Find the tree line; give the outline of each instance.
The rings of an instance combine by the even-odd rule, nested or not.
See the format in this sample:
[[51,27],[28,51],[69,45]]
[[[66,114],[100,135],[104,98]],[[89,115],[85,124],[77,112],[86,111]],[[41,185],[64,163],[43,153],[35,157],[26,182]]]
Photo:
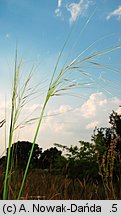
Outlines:
[[[109,118],[110,127],[95,128],[92,135],[92,142],[79,141],[80,146],[73,146],[67,147],[57,143],[52,147],[48,149],[43,151],[43,149],[37,144],[35,144],[30,166],[30,169],[41,169],[48,172],[53,173],[57,175],[65,175],[69,178],[75,179],[76,178],[82,179],[91,177],[97,181],[100,177],[102,175],[104,179],[109,178],[109,179],[116,178],[121,178],[121,115],[120,115],[113,111],[110,115]],[[18,141],[12,145],[11,150],[11,155],[12,159],[11,162],[11,166],[14,169],[25,169],[28,160],[32,145],[32,143],[27,141]],[[6,160],[8,152],[8,148],[5,156],[0,159],[0,166],[6,167]]]

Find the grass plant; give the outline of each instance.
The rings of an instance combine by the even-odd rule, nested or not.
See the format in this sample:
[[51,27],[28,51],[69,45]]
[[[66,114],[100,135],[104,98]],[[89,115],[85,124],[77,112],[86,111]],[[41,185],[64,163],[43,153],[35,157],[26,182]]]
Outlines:
[[[90,55],[83,59],[80,58],[80,55],[75,59],[70,62],[70,63],[62,68],[59,73],[55,79],[54,78],[56,74],[57,68],[62,52],[60,54],[56,64],[55,69],[52,75],[52,79],[51,79],[49,87],[45,101],[41,112],[37,127],[33,142],[33,143],[30,155],[25,171],[20,189],[18,197],[19,200],[21,195],[21,194],[24,184],[28,170],[32,155],[35,143],[36,143],[37,138],[41,124],[45,110],[49,100],[54,96],[58,96],[64,92],[71,89],[81,86],[81,83],[75,82],[72,81],[67,78],[70,74],[71,69],[74,69],[75,72],[75,70],[83,73],[83,71],[81,71],[81,66],[80,64],[84,62],[88,62],[91,60],[95,59],[100,56],[104,55],[108,53],[118,49],[121,48],[121,46],[117,46],[109,49],[107,49],[101,52],[98,52],[92,55]],[[96,66],[105,67],[107,66],[100,64],[98,64],[93,62]],[[65,48],[66,42],[64,45]],[[90,83],[86,83],[84,84],[88,84]],[[64,48],[61,50],[63,51]],[[91,63],[92,65],[92,62]]]
[[[97,85],[101,85],[93,78],[93,76],[86,71],[86,67],[88,64],[91,68],[93,66],[97,68],[103,68],[109,71],[109,70],[120,73],[120,70],[105,64],[99,63],[97,61],[98,58],[103,56],[109,53],[117,50],[121,48],[121,45],[112,47],[98,52],[98,51],[92,54],[87,54],[87,56],[83,58],[83,54],[96,42],[94,42],[83,51],[78,54],[77,57],[68,62],[67,60],[59,71],[58,68],[62,55],[66,46],[69,41],[72,31],[67,38],[63,46],[56,63],[55,68],[52,74],[50,82],[45,99],[38,121],[35,134],[33,139],[33,143],[29,157],[22,179],[17,197],[18,200],[21,199],[21,194],[27,178],[27,175],[34,148],[39,132],[45,111],[48,103],[54,96],[58,96],[63,95],[66,91],[70,91],[75,89],[79,89],[79,88],[92,86],[95,82]],[[14,136],[14,132],[17,126],[18,119],[22,109],[25,105],[27,101],[29,96],[32,92],[32,88],[28,89],[29,81],[30,83],[33,68],[21,88],[19,84],[20,82],[20,77],[22,62],[22,60],[18,61],[18,51],[16,50],[15,62],[14,77],[13,87],[12,100],[11,119],[10,123],[9,140],[8,149],[7,162],[4,182],[3,199],[9,199],[9,193],[11,182],[12,171],[10,171],[11,161],[12,160],[11,155],[11,147],[13,142]],[[82,76],[85,77],[85,81],[81,83],[77,81],[77,76],[80,77]],[[65,187],[68,187],[67,179],[65,181]],[[89,21],[84,25],[86,26]]]
[[99,173],[102,179],[103,184],[106,197],[108,198],[106,199],[116,199],[116,197],[114,187],[113,181],[114,167],[114,163],[116,159],[117,154],[116,153],[116,146],[117,140],[115,139],[111,141],[111,144],[108,150],[104,152],[103,157],[102,155],[102,160],[100,161],[98,157],[98,151],[97,154],[97,158],[99,170]]
[[29,74],[22,86],[20,86],[20,80],[22,64],[22,60],[19,60],[18,62],[18,52],[16,48],[15,60],[14,73],[13,87],[12,96],[12,102],[10,118],[10,122],[9,137],[8,149],[7,156],[7,160],[5,176],[4,185],[3,195],[3,199],[7,199],[10,197],[8,197],[11,180],[12,164],[12,158],[11,147],[14,140],[14,135],[15,131],[18,127],[18,120],[21,112],[23,108],[27,102],[29,95],[33,94],[32,88],[29,88],[29,83],[31,79],[33,68],[32,69]]

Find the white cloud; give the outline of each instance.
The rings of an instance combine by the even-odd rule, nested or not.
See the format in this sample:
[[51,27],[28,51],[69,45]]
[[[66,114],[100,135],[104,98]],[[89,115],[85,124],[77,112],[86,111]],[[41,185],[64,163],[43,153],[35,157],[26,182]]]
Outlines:
[[77,3],[74,3],[68,4],[66,8],[68,8],[66,9],[70,12],[70,16],[71,15],[69,20],[71,24],[72,23],[75,22],[80,15],[84,16],[86,11],[87,11],[88,8],[91,2],[92,4],[92,1],[88,0],[81,0]]
[[120,103],[121,105],[121,100],[115,97],[111,98],[108,98],[101,92],[98,93],[94,93],[90,95],[89,99],[78,108],[71,107],[63,104],[56,109],[55,110],[51,110],[47,113],[50,117],[45,118],[43,126],[41,132],[44,134],[46,130],[50,141],[51,137],[53,137],[53,142],[57,142],[56,141],[61,143],[64,138],[65,142],[66,143],[73,144],[73,141],[76,140],[83,139],[90,140],[92,132],[95,127],[95,126],[102,127],[100,126],[108,127],[109,125],[108,120],[109,116],[113,109],[115,112],[119,106]]
[[[91,4],[95,1],[93,0],[79,0],[79,2],[77,3],[73,2],[66,5],[67,12],[68,10],[70,14],[69,22],[70,20],[70,23],[72,23],[76,21],[79,16],[85,16],[85,15],[90,4]],[[55,12],[56,16],[60,16],[61,18],[62,14],[62,0],[58,0],[58,5],[56,9],[55,8]]]
[[60,8],[62,4],[62,0],[58,0],[58,8]]
[[[79,140],[86,140],[90,141],[91,136],[93,132],[95,126],[101,127],[105,127],[109,126],[108,121],[109,116],[112,110],[117,111],[121,115],[121,107],[118,106],[121,105],[121,100],[116,97],[108,98],[104,93],[100,92],[91,94],[87,100],[77,108],[73,106],[66,104],[61,105],[55,108],[48,107],[46,115],[43,119],[40,131],[37,139],[37,143],[41,145],[42,148],[47,148],[51,146],[54,142],[61,143],[67,145],[77,145]],[[19,140],[25,140],[32,141],[35,133],[36,127],[37,122],[34,124],[28,125],[19,131]],[[38,117],[40,113],[38,110],[38,104],[30,104],[27,109],[23,110],[22,119],[24,118],[26,114],[29,115],[35,108],[36,110],[34,117]],[[5,114],[4,104],[0,103],[0,120],[4,119]],[[0,129],[1,135],[1,143],[5,143],[4,142],[4,127]],[[1,154],[4,149],[4,144],[2,144],[0,151]],[[2,95],[0,95],[0,101],[4,101]],[[7,113],[9,108],[7,105]]]
[[62,105],[57,109],[48,111],[48,112],[44,121],[43,127],[42,130],[44,130],[48,128],[50,130],[55,131],[53,132],[57,133],[61,131],[65,128],[65,126],[62,120],[58,123],[58,118],[60,119],[64,117],[62,116],[64,116],[66,120],[66,116],[69,111],[72,110],[72,107],[68,105]]
[[61,16],[62,15],[61,8],[62,4],[62,0],[58,0],[58,6],[56,10],[55,11],[56,16]]
[[60,9],[61,8],[57,8],[55,11],[56,16],[58,17],[62,15],[62,13]]
[[91,95],[90,96],[88,100],[83,104],[80,110],[81,110],[82,115],[86,118],[90,118],[95,117],[97,113],[97,109],[101,108],[105,109],[103,108],[106,107],[107,103],[107,99],[106,98],[102,92],[98,93],[95,93]]
[[119,107],[116,111],[120,116],[121,114],[121,107]]
[[121,20],[121,7],[120,5],[117,9],[109,13],[107,17],[106,18],[108,21],[112,16],[116,16],[118,20]]
[[86,129],[93,129],[97,126],[99,125],[99,121],[95,121],[97,120],[93,121],[90,123],[86,125]]

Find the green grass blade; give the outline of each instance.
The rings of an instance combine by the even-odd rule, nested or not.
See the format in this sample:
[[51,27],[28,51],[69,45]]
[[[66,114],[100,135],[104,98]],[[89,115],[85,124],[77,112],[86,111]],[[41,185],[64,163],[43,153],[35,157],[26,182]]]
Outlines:
[[13,95],[12,96],[12,103],[11,118],[10,126],[9,139],[9,145],[8,147],[7,162],[5,176],[4,182],[3,197],[4,200],[8,198],[7,196],[8,194],[7,195],[8,191],[8,183],[7,185],[8,181],[9,170],[11,155],[11,149],[13,134],[13,125],[15,110],[16,105],[16,101],[17,85],[19,75],[19,71],[17,69],[17,50],[16,48],[15,62],[14,77]]

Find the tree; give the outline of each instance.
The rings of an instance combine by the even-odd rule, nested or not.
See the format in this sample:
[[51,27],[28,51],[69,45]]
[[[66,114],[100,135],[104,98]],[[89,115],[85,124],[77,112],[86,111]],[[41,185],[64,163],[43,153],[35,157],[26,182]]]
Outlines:
[[93,143],[83,141],[79,141],[80,145],[80,147],[75,146],[73,147],[71,146],[69,150],[68,158],[69,164],[68,172],[70,177],[73,178],[79,178],[84,179],[86,177],[93,177],[93,180],[97,174],[97,163],[95,155],[95,147]]
[[110,115],[109,120],[110,118],[109,123],[111,124],[114,131],[118,136],[120,136],[121,139],[121,115],[116,113],[116,112],[113,111]]
[[109,122],[111,125],[111,127],[107,128],[108,127],[95,128],[95,129],[92,136],[92,140],[93,140],[100,155],[101,158],[104,153],[104,152],[109,150],[111,146],[112,143],[114,143],[117,154],[121,154],[121,115],[120,115],[113,111],[110,115],[109,118]]
[[65,170],[63,167],[64,172],[63,174],[67,176],[73,180],[73,184],[74,183],[74,179],[78,178],[83,179],[86,177],[92,177],[93,179],[96,178],[96,177],[98,173],[98,168],[95,153],[95,147],[93,143],[86,142],[82,141],[79,141],[80,145],[79,147],[77,146],[72,146],[70,147],[64,146],[60,144],[54,144],[65,151],[66,161],[65,166]]
[[[109,118],[109,122],[111,125],[108,129],[107,127],[103,128],[96,128],[94,131],[92,138],[95,144],[95,148],[97,151],[97,158],[99,170],[99,172],[101,176],[105,190],[105,191],[107,198],[111,197],[115,198],[114,190],[113,185],[114,177],[116,182],[117,180],[117,184],[121,185],[121,115],[113,111],[110,115]],[[119,187],[120,193],[121,195],[121,187]]]
[[39,163],[38,161],[39,168],[46,169],[47,169],[51,170],[54,166],[55,162],[57,159],[57,158],[61,156],[62,152],[60,151],[55,147],[53,148],[52,146],[51,148],[46,150],[42,153],[40,158],[39,159]]
[[0,158],[0,168],[3,167],[5,167],[6,161],[6,156],[4,156]]
[[109,122],[112,126],[113,131],[114,135],[115,138],[117,143],[116,146],[116,150],[121,156],[121,115],[116,113],[116,112],[113,111],[110,116],[110,118]]
[[[13,165],[21,168],[25,168],[26,165],[28,160],[32,145],[32,143],[27,141],[19,141],[15,143],[14,143],[11,148],[11,154],[12,160],[11,160]],[[35,144],[32,156],[30,167],[36,167],[37,164],[42,152],[42,150],[43,149],[39,148],[38,144]],[[8,150],[7,151],[8,153]]]

